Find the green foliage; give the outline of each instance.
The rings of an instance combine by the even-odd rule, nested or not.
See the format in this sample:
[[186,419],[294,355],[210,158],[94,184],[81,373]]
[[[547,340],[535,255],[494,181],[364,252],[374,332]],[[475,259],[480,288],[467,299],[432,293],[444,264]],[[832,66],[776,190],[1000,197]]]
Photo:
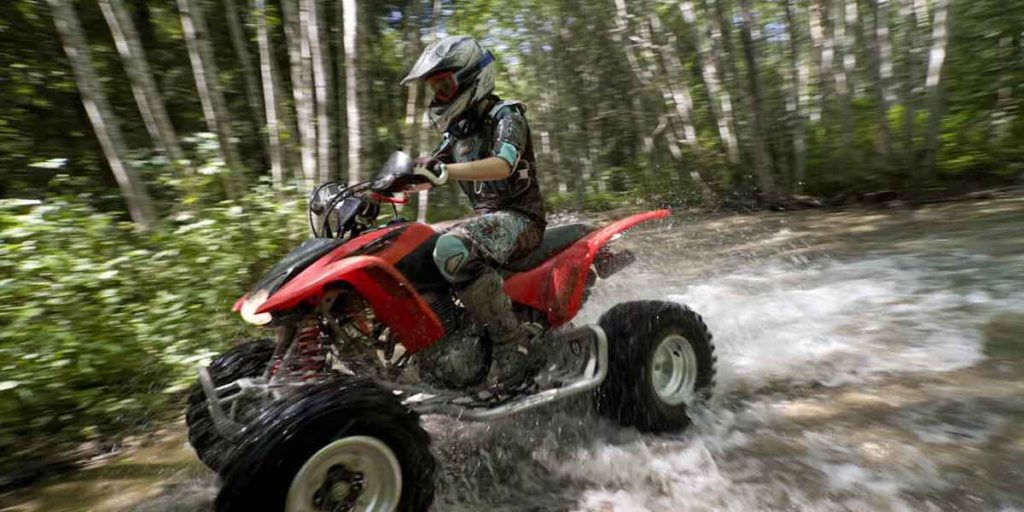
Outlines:
[[258,272],[289,249],[307,232],[298,200],[280,198],[261,188],[237,203],[223,203],[194,212],[182,213],[150,234],[140,234],[129,225],[74,199],[57,198],[29,206],[25,201],[3,200],[0,206],[0,286],[5,292],[0,308],[0,449],[9,463],[17,463],[77,441],[112,434],[151,422],[193,378],[192,370],[197,362],[217,352],[246,332],[229,308]]

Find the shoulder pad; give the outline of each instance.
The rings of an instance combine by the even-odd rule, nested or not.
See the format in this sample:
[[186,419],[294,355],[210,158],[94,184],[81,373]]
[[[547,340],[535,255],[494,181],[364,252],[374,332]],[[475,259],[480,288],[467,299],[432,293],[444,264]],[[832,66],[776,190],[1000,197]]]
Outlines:
[[513,106],[518,108],[521,112],[525,112],[526,108],[522,102],[514,100],[503,100],[495,104],[489,112],[488,116],[491,118],[495,118],[501,110],[507,107]]

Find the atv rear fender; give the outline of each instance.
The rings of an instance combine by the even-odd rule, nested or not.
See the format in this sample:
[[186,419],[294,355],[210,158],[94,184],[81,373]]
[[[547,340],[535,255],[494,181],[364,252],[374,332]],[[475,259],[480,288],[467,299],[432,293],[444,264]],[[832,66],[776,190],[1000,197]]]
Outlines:
[[549,324],[554,328],[567,323],[576,315],[582,304],[588,273],[600,251],[613,236],[628,230],[641,223],[667,217],[671,214],[671,210],[663,209],[635,215],[622,219],[590,233],[563,251],[534,269],[512,275],[505,281],[504,288],[513,301],[546,313]]
[[377,319],[390,328],[398,340],[407,350],[414,352],[424,349],[442,337],[444,333],[443,326],[436,315],[404,277],[391,265],[384,260],[374,256],[354,256],[331,263],[313,272],[303,272],[280,288],[263,304],[257,309],[255,313],[277,312],[291,309],[301,304],[318,302],[330,285],[342,283],[349,285],[369,303]]

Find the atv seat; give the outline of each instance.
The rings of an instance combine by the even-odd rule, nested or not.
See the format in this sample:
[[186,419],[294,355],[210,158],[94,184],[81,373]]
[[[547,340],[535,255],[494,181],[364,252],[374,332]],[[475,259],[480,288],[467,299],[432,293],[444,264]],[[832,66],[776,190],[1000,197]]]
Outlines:
[[528,254],[505,264],[503,268],[515,272],[523,272],[534,268],[567,248],[594,230],[595,228],[587,224],[577,223],[548,228],[544,233],[542,241],[539,246]]

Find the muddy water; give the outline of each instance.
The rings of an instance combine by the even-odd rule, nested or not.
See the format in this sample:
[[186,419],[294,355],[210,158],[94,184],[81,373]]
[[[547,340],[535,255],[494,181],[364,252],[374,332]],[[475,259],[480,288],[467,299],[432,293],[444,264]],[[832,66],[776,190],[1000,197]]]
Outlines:
[[[581,316],[591,322],[614,303],[637,298],[658,298],[684,302],[703,314],[716,339],[720,359],[717,391],[712,404],[695,414],[695,425],[681,435],[645,436],[596,418],[586,403],[575,403],[490,425],[467,425],[443,418],[427,418],[443,468],[435,510],[476,511],[561,510],[611,512],[702,510],[1024,510],[1024,199],[1003,199],[900,210],[764,214],[706,219],[682,217],[617,242],[637,247],[638,264],[600,284]],[[171,428],[153,446],[2,499],[13,510],[206,510],[216,492],[216,478],[195,463],[181,435]]]

